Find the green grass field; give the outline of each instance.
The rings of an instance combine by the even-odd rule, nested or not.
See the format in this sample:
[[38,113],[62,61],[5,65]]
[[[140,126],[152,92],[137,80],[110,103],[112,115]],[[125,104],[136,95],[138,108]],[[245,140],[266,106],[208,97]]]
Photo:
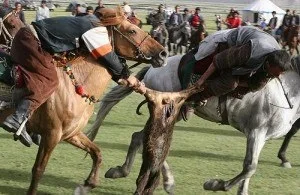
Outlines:
[[[242,169],[246,141],[245,136],[231,127],[205,121],[194,116],[189,122],[178,122],[175,129],[170,154],[167,159],[175,176],[176,186],[175,193],[179,195],[212,195],[217,193],[204,191],[202,186],[205,181],[212,178],[230,179],[237,175]],[[135,190],[135,181],[138,175],[141,163],[141,154],[137,155],[133,170],[129,177],[117,180],[105,179],[104,174],[109,168],[123,163],[131,137],[132,133],[143,128],[148,116],[146,106],[142,110],[145,115],[141,116],[135,115],[136,104],[144,98],[137,94],[133,94],[115,107],[106,119],[102,128],[95,141],[102,151],[103,161],[100,171],[100,185],[93,190],[91,194],[122,195],[132,194]],[[288,156],[293,166],[292,170],[279,167],[279,161],[276,156],[283,139],[268,141],[261,154],[257,171],[250,183],[250,195],[296,195],[300,194],[300,144],[300,136],[294,137],[288,151]],[[59,195],[72,194],[77,184],[82,184],[91,170],[91,157],[84,158],[85,152],[81,151],[66,143],[60,143],[54,152],[50,160],[43,178],[39,186],[39,194],[52,194]],[[14,142],[11,135],[1,129],[0,134],[0,194],[18,195],[25,194],[31,180],[31,169],[34,162],[38,147],[25,148],[18,142]],[[26,11],[27,22],[32,20],[36,12]],[[70,15],[68,13],[58,10],[51,15]],[[236,187],[227,193],[219,192],[217,194],[236,194]],[[154,194],[165,194],[161,185]],[[93,123],[95,115],[92,116],[87,128]],[[212,22],[208,25],[213,27]],[[150,28],[146,25],[145,29]]]

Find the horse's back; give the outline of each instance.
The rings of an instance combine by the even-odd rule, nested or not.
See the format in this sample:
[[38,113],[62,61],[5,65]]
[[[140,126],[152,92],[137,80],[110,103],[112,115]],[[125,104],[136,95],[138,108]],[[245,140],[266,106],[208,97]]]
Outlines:
[[166,92],[176,92],[181,90],[181,85],[178,76],[178,69],[179,63],[182,57],[182,55],[177,55],[175,56],[169,57],[167,61],[167,65],[163,67],[155,68],[151,67],[147,73],[146,74],[143,81],[147,87],[156,90]]

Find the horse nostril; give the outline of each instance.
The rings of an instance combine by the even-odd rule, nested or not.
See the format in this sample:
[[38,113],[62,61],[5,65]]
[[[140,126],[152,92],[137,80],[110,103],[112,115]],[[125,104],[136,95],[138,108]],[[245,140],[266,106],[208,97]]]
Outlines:
[[164,59],[168,57],[168,52],[164,50],[165,51],[161,51],[159,54],[160,58],[163,59]]

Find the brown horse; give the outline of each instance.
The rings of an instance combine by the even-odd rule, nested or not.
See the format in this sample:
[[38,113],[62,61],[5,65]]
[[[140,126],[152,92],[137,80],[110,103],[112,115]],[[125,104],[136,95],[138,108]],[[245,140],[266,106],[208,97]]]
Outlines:
[[285,35],[284,40],[282,43],[283,47],[285,48],[287,45],[291,56],[292,54],[293,56],[295,49],[298,55],[299,53],[299,51],[298,46],[300,42],[299,34],[300,32],[300,27],[298,26],[292,26],[288,28],[284,34]]
[[[9,51],[11,46],[14,35],[17,33],[20,28],[15,28],[15,26],[20,27],[25,25],[20,20],[16,20],[16,15],[17,14],[13,11],[2,17],[0,16],[1,17],[0,22],[0,48],[4,49],[5,51]],[[13,17],[14,15],[15,17]]]
[[[83,186],[77,189],[81,192],[87,191],[95,187],[98,181],[98,170],[102,160],[101,153],[98,147],[81,132],[86,125],[94,109],[94,105],[87,102],[80,96],[75,93],[74,86],[69,77],[62,68],[57,68],[57,74],[59,78],[59,85],[57,89],[45,103],[37,109],[28,122],[26,127],[31,131],[41,135],[41,141],[35,163],[32,170],[32,177],[29,189],[28,194],[37,194],[38,183],[42,176],[52,152],[60,141],[65,141],[77,147],[82,149],[90,154],[93,162],[91,171]],[[127,20],[123,20],[119,25],[107,27],[114,47],[122,57],[140,62],[147,62],[156,67],[163,65],[167,57],[164,48],[146,33],[136,26],[132,24]],[[111,79],[111,76],[107,69],[100,65],[90,56],[81,56],[72,63],[72,70],[74,75],[78,82],[85,86],[86,91],[92,93],[97,99],[102,95]],[[17,30],[24,26],[19,19],[14,16],[14,14],[11,14],[5,18],[4,23],[13,37],[11,26]],[[1,121],[14,110],[6,110],[0,113],[0,117]]]
[[142,28],[142,21],[134,15],[130,16],[127,18],[132,24],[134,24],[140,28]]

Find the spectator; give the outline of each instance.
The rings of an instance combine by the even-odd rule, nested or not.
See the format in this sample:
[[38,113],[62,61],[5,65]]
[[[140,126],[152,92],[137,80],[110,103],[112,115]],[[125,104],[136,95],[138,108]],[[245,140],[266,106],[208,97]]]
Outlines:
[[183,21],[182,15],[179,12],[180,6],[178,5],[175,6],[175,10],[171,15],[169,20],[169,24],[172,28],[172,26],[176,26],[180,25]]
[[198,29],[198,28],[200,24],[203,25],[204,25],[204,20],[202,16],[200,14],[200,7],[196,7],[195,12],[191,17],[189,21],[192,27],[196,29]]
[[86,9],[86,11],[87,15],[91,15],[94,14],[94,11],[92,6],[88,6]]
[[50,18],[50,13],[49,9],[46,5],[46,1],[44,0],[41,1],[41,6],[37,8],[36,15],[36,21],[43,20],[43,19]]
[[166,13],[165,13],[163,4],[161,4],[158,6],[158,10],[156,14],[155,12],[155,14],[151,16],[150,20],[152,25],[154,28],[161,24],[163,24],[164,27],[167,19]]
[[184,8],[183,12],[184,10],[184,13],[182,15],[183,22],[188,22],[189,18],[190,18],[190,14],[188,8]]
[[236,28],[240,26],[241,26],[242,22],[241,18],[239,16],[239,12],[235,10],[233,13],[233,17],[232,15],[228,15],[230,16],[226,19],[225,24],[226,24],[228,29]]
[[15,11],[16,17],[18,17],[25,25],[25,18],[24,13],[22,9],[22,6],[20,2],[16,2],[15,5]]
[[261,18],[261,22],[260,23],[259,28],[263,30],[266,30],[267,25],[266,20],[265,18]]
[[100,9],[105,8],[102,0],[99,0],[98,2],[98,6],[95,8],[94,13],[94,14],[100,11]]
[[125,0],[123,3],[123,8],[124,12],[127,17],[131,17],[132,11],[131,7],[129,5]]
[[9,0],[4,0],[2,5],[0,9],[0,12],[4,15],[5,15],[11,11],[13,9],[10,7]]
[[287,8],[286,13],[284,16],[282,23],[283,29],[286,30],[290,24],[291,18],[290,10],[288,9]]
[[299,20],[299,16],[300,15],[296,14],[296,10],[293,10],[291,17],[289,26],[299,26],[300,20],[299,22],[300,18]]
[[267,26],[271,29],[271,34],[274,38],[276,34],[276,29],[278,18],[276,16],[276,11],[273,11],[272,14],[273,17],[271,18]]
[[217,28],[217,31],[221,30],[222,28],[221,24],[222,26],[222,20],[220,15],[214,15],[216,16],[216,20],[215,20]]

